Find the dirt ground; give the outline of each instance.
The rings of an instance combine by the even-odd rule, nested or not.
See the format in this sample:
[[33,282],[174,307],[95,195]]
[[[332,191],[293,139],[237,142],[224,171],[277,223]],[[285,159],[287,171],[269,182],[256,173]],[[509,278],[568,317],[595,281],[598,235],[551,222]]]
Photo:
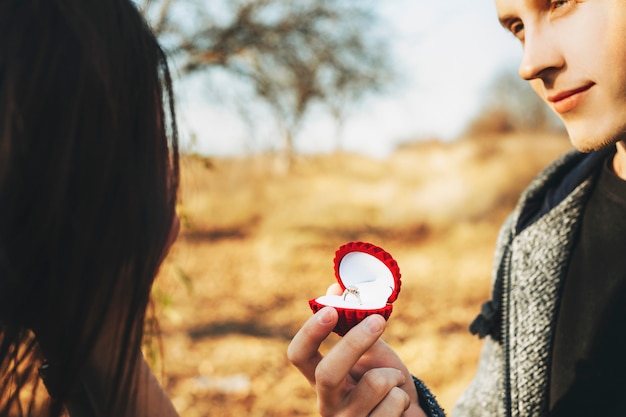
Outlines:
[[[182,185],[179,211],[184,228],[161,270],[154,287],[155,313],[161,328],[161,351],[150,355],[166,389],[182,416],[317,416],[314,391],[285,357],[288,342],[311,313],[307,300],[322,295],[334,279],[333,258],[336,248],[349,241],[362,240],[381,246],[396,258],[402,274],[402,286],[384,337],[414,373],[425,381],[448,411],[473,376],[481,341],[469,334],[467,327],[489,295],[492,255],[498,228],[531,178],[558,155],[571,148],[566,138],[529,135],[458,140],[450,143],[424,142],[403,147],[384,161],[346,153],[299,157],[288,171],[271,156],[224,159],[209,159],[186,154],[182,161]],[[327,350],[340,339],[334,334],[322,347]]]

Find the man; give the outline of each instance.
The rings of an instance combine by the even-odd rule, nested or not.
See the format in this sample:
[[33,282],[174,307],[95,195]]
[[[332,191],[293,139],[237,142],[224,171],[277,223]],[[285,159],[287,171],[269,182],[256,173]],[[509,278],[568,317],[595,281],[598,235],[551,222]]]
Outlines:
[[[581,0],[575,1],[495,0],[501,25],[520,40],[525,52],[518,73],[529,82],[537,94],[560,116],[577,151],[566,154],[538,176],[521,196],[519,204],[501,230],[495,257],[492,300],[483,306],[481,315],[471,325],[472,332],[486,338],[476,378],[454,408],[453,416],[499,416],[624,415],[623,403],[626,339],[626,239],[626,0]],[[419,380],[413,380],[404,363],[379,339],[386,322],[373,316],[350,331],[324,358],[317,349],[333,328],[338,316],[332,309],[324,309],[307,321],[291,342],[288,357],[317,390],[319,410],[323,416],[435,416],[443,414]]]

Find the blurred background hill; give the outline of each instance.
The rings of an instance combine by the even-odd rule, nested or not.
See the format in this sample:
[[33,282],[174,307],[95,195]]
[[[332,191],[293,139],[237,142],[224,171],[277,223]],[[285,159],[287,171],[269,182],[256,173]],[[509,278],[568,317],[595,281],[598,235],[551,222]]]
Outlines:
[[[166,388],[183,416],[316,416],[315,395],[302,376],[288,363],[285,354],[290,339],[311,313],[307,300],[322,295],[334,279],[332,260],[337,247],[351,240],[365,240],[387,249],[399,263],[402,274],[402,289],[384,337],[416,375],[424,379],[448,410],[473,374],[481,342],[466,330],[488,296],[492,255],[499,226],[530,179],[551,160],[571,147],[563,135],[512,135],[468,137],[449,143],[421,141],[402,147],[385,160],[345,153],[298,157],[289,173],[275,170],[275,156],[264,155],[236,158],[211,158],[185,154],[182,163],[183,180],[179,210],[183,223],[182,231],[155,284],[156,314],[161,323],[163,379]],[[324,348],[329,349],[338,339],[333,335]]]

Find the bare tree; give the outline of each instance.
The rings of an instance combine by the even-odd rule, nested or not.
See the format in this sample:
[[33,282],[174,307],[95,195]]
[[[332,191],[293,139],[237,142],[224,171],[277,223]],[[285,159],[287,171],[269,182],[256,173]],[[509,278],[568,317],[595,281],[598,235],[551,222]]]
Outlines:
[[294,136],[298,133],[305,115],[315,102],[325,105],[340,124],[348,106],[368,93],[379,91],[392,80],[392,66],[386,40],[377,29],[377,20],[372,2],[366,0],[226,0],[219,9],[209,10],[205,3],[188,0],[144,0],[141,6],[155,30],[177,61],[183,75],[220,68],[248,82],[257,96],[269,105],[283,134],[285,151],[289,157],[293,156]]

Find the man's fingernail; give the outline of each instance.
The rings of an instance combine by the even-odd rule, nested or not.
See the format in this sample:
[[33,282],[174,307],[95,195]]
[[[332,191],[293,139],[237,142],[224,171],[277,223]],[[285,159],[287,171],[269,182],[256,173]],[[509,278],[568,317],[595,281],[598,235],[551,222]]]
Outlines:
[[366,328],[370,333],[375,334],[379,333],[383,330],[385,320],[381,316],[377,315],[373,315],[368,317],[364,320],[365,329]]
[[321,310],[316,314],[316,318],[319,324],[321,324],[325,325],[331,323],[332,319],[331,309],[325,308]]

